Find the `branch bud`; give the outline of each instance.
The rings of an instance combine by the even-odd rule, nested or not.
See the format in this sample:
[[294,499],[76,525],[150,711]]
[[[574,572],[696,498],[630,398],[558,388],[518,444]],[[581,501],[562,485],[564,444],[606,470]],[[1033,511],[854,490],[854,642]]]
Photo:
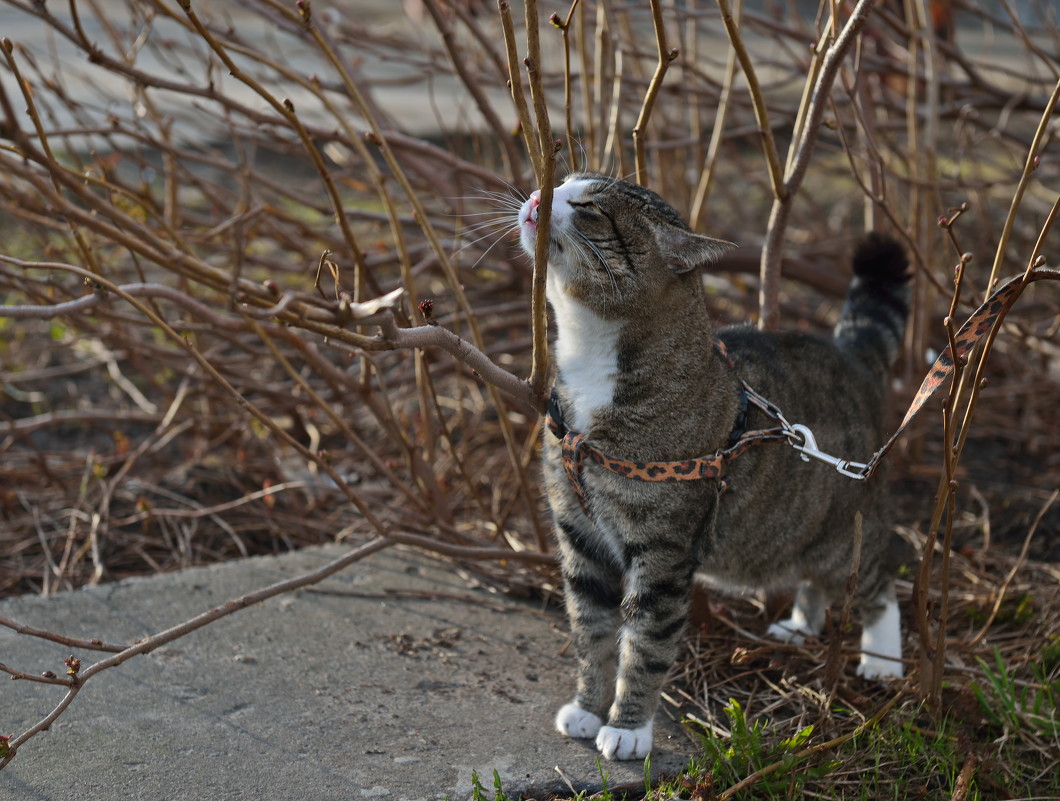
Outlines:
[[418,310],[426,322],[432,325],[437,325],[433,318],[433,314],[434,304],[433,299],[427,298],[420,301],[418,305]]

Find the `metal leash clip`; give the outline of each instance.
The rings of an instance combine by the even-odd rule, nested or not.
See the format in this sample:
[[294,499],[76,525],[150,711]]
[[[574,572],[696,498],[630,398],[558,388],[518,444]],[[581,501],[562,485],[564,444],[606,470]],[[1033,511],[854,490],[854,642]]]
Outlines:
[[789,438],[789,442],[795,450],[799,452],[802,460],[808,462],[811,458],[832,465],[840,475],[863,481],[868,477],[868,464],[861,463],[844,460],[821,451],[818,446],[811,430],[803,424],[787,424]]

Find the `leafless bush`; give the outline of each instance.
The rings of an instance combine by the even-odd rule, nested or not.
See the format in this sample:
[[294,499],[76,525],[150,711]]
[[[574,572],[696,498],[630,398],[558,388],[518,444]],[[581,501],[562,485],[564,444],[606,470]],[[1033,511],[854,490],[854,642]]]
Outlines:
[[[719,317],[814,327],[828,322],[847,281],[837,265],[859,228],[887,228],[905,239],[916,264],[916,306],[897,399],[909,400],[934,352],[998,282],[1048,258],[1060,163],[1055,151],[1059,29],[1043,8],[1020,18],[1007,4],[831,3],[575,2],[552,15],[530,0],[522,7],[422,0],[416,24],[396,14],[390,3],[290,4],[259,0],[236,6],[145,0],[56,3],[4,0],[0,114],[0,291],[4,292],[0,502],[5,519],[0,592],[54,591],[128,575],[343,537],[382,543],[406,542],[461,558],[494,558],[487,573],[509,587],[547,583],[550,555],[533,466],[541,401],[548,382],[543,270],[533,271],[506,234],[515,201],[540,185],[547,200],[557,172],[586,168],[635,177],[687,212],[694,227],[742,244],[707,279]],[[982,433],[1018,446],[1056,476],[1056,297],[1048,288],[1028,290],[1016,322],[959,369],[943,424],[928,418],[894,459],[939,482],[937,511],[919,539],[929,557],[917,582],[922,688],[937,695],[945,665],[948,600],[925,589],[949,572],[959,459],[977,409]],[[1002,390],[981,390],[980,366],[990,350]]]

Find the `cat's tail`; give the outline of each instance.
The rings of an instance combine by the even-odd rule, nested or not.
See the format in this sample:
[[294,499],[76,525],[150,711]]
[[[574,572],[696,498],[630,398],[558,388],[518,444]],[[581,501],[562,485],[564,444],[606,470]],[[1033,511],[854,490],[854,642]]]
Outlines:
[[853,261],[854,278],[848,290],[844,307],[834,331],[835,338],[841,346],[854,353],[877,373],[881,381],[885,379],[899,353],[904,335],[909,307],[909,264],[904,247],[895,238],[872,231],[858,244]]

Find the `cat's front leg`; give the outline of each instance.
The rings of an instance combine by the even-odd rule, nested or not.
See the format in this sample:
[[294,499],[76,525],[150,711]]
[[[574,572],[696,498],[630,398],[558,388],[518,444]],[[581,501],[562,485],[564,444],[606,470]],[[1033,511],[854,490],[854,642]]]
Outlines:
[[623,761],[624,760],[642,759],[651,751],[653,740],[653,718],[644,725],[634,729],[625,729],[609,726],[602,727],[597,735],[596,744],[598,751],[607,759]]
[[619,622],[622,580],[620,571],[599,547],[597,530],[580,527],[577,523],[559,520],[557,527],[565,589],[565,601],[577,663],[577,689],[575,699],[561,707],[555,718],[556,729],[569,737],[590,739],[597,736],[613,700],[616,656],[616,639]]
[[651,751],[654,716],[663,684],[676,658],[679,645],[686,627],[694,570],[687,560],[662,570],[659,564],[638,565],[636,558],[627,576],[627,592],[622,602],[624,622],[620,632],[620,646],[615,698],[608,716],[608,724],[600,729],[596,741],[597,748],[605,758],[621,760],[642,759]]

